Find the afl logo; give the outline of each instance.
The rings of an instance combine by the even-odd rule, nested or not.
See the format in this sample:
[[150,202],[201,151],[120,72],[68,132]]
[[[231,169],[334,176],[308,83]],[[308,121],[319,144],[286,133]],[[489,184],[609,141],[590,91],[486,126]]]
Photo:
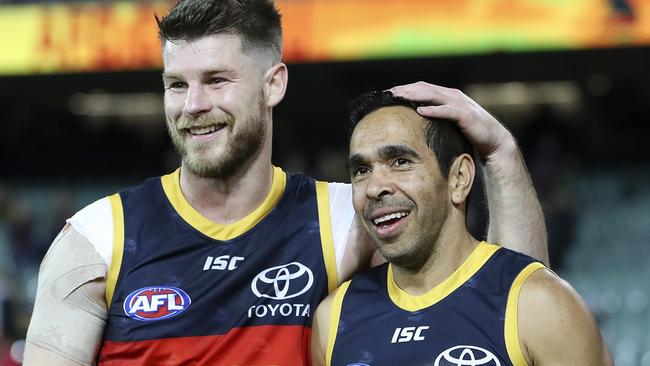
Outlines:
[[435,359],[434,366],[480,366],[484,365],[489,366],[501,366],[499,361],[496,356],[489,351],[480,347],[465,345],[460,345],[448,349],[442,353]]
[[251,289],[256,296],[277,300],[282,300],[296,297],[308,291],[311,287],[314,280],[312,271],[304,265],[298,262],[290,262],[292,263],[269,268],[259,273],[253,280],[251,284]]
[[144,321],[153,321],[169,318],[179,314],[188,308],[191,303],[191,299],[182,289],[174,287],[168,287],[152,286],[139,289],[129,294],[124,302],[123,307],[125,314],[134,319]]

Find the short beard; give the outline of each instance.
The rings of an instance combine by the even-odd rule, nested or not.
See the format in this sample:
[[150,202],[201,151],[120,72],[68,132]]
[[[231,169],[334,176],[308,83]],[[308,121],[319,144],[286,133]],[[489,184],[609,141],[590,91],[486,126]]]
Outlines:
[[[223,124],[225,122],[212,117],[203,116],[193,121],[183,117],[175,123],[167,118],[168,131],[174,146],[181,157],[183,166],[192,174],[202,178],[225,179],[234,176],[240,169],[244,168],[251,159],[258,154],[265,140],[267,126],[263,118],[263,105],[260,99],[256,110],[236,121],[232,118],[228,119],[226,129],[233,129],[236,124],[241,124],[241,128],[231,135],[227,140],[223,153],[218,156],[204,156],[205,150],[209,150],[214,146],[207,146],[195,150],[193,154],[189,154],[184,137],[178,129],[191,124],[202,126]],[[231,131],[223,131],[229,133]]]
[[411,238],[409,244],[398,249],[400,251],[389,250],[390,245],[382,246],[377,245],[379,251],[387,261],[399,267],[413,271],[418,271],[428,264],[435,263],[441,248],[438,247],[439,238],[444,226],[444,222],[432,226],[425,232]]
[[[434,250],[437,249],[433,246],[436,242],[444,223],[444,216],[440,222],[436,222],[425,230],[419,230],[419,235],[408,237],[402,237],[397,240],[403,241],[407,240],[410,242],[398,244],[393,241],[388,243],[384,243],[373,235],[369,227],[365,228],[368,232],[375,245],[384,258],[389,262],[401,268],[412,270],[416,270],[422,267],[429,259],[431,255],[435,255]],[[386,196],[378,201],[371,201],[365,209],[363,215],[365,217],[369,217],[371,213],[381,208],[388,207],[408,211],[414,214],[416,207],[414,203],[408,199]],[[370,222],[365,225],[372,225]]]
[[423,253],[418,252],[419,248],[409,248],[405,249],[401,252],[395,253],[389,251],[384,247],[378,247],[378,250],[387,261],[399,267],[406,269],[414,270],[420,268],[424,262],[426,262],[427,257],[422,254]]

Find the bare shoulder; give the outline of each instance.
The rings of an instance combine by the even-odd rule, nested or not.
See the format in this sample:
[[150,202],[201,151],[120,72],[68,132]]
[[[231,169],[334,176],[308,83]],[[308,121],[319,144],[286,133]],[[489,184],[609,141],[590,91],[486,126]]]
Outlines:
[[315,334],[318,333],[318,335],[324,343],[322,344],[326,345],[328,337],[328,326],[330,321],[331,315],[332,306],[334,299],[341,290],[341,286],[331,293],[324,299],[321,302],[318,306],[314,314],[314,319],[313,330]]
[[319,305],[314,315],[314,320],[312,330],[312,339],[311,343],[312,359],[312,365],[316,366],[325,365],[331,335],[330,332],[330,325],[332,321],[332,312],[334,304],[343,294],[349,282],[345,282],[342,286],[338,288],[327,296]]
[[519,338],[530,365],[612,365],[612,361],[602,338],[597,324],[588,307],[572,286],[552,272],[546,269],[542,269],[534,272],[524,283],[521,290],[518,307]]

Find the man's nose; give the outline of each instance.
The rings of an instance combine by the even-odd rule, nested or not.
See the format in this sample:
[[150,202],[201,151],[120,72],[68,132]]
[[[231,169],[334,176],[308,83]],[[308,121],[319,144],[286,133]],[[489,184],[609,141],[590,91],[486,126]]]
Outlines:
[[206,91],[199,85],[197,86],[189,86],[188,89],[184,105],[184,112],[190,115],[195,116],[202,114],[206,112],[210,111],[212,105],[209,97]]
[[368,198],[373,200],[377,200],[381,199],[384,195],[392,195],[396,190],[394,178],[391,173],[387,169],[383,168],[375,168],[370,174],[366,188],[366,194]]

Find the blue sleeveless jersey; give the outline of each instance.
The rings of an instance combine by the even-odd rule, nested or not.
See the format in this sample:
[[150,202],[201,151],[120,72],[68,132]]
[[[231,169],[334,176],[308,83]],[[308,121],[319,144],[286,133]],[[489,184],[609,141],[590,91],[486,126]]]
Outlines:
[[[275,168],[272,192],[263,205],[269,209],[265,214],[244,218],[244,227],[220,227],[199,216],[179,195],[178,173],[148,180],[141,186],[121,192],[112,198],[116,230],[115,250],[107,282],[107,290],[110,304],[104,342],[100,351],[99,365],[308,365],[312,314],[318,304],[328,293],[328,270],[333,271],[326,264],[319,208],[327,197],[319,197],[317,192],[327,192],[327,183],[315,181],[301,175],[288,175]],[[121,210],[123,227],[118,214]]]
[[421,296],[411,296],[398,288],[393,279],[390,265],[386,264],[362,273],[343,285],[333,300],[327,365],[377,365],[491,366],[526,365],[517,340],[516,325],[518,294],[522,283],[532,272],[544,266],[529,257],[488,243],[481,243],[461,266],[446,280],[428,293]]

